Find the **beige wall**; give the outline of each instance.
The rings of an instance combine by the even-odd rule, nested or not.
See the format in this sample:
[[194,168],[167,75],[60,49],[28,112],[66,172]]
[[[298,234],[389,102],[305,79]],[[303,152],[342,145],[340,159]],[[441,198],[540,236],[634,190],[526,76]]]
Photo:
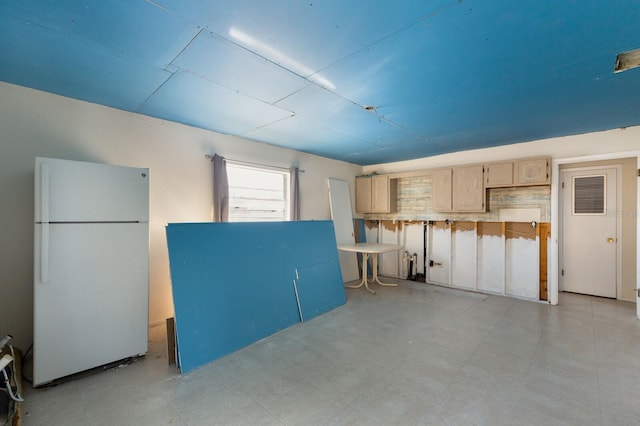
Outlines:
[[284,167],[295,165],[307,171],[300,178],[301,204],[301,219],[330,219],[327,182],[330,177],[349,181],[353,192],[354,177],[362,171],[359,166],[164,121],[0,82],[0,198],[2,205],[0,212],[0,335],[13,334],[15,346],[26,349],[32,342],[33,264],[33,179],[34,157],[40,156],[150,168],[150,322],[160,322],[172,314],[169,268],[164,226],[170,222],[210,221],[212,209],[211,163],[204,158],[205,154],[218,153],[229,158]]

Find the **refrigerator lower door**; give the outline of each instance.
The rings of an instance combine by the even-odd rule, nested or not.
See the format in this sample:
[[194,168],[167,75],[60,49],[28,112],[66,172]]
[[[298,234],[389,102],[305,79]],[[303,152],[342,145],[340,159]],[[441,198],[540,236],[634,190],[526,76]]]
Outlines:
[[148,344],[148,223],[90,223],[86,224],[36,224],[35,229],[34,274],[34,385],[41,385],[62,377],[135,355],[146,353]]

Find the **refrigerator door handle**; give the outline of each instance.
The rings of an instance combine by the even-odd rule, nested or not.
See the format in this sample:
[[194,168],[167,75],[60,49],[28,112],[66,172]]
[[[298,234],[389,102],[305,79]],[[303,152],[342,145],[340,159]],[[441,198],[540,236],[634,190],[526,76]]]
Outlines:
[[40,190],[41,200],[40,198],[41,218],[41,222],[44,223],[49,222],[49,164],[45,162],[42,162],[41,167],[41,178],[40,182],[41,186]]
[[41,226],[40,254],[40,283],[47,283],[49,279],[49,224],[44,222]]

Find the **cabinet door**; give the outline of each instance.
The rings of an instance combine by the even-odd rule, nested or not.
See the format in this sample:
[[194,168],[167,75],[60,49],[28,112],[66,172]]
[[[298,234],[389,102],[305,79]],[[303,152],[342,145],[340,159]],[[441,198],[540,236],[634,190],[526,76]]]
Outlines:
[[356,187],[356,212],[362,213],[366,213],[371,212],[372,208],[371,191],[372,183],[372,179],[368,177],[357,177],[355,181]]
[[502,162],[500,163],[492,163],[485,166],[485,172],[486,186],[487,188],[509,186],[513,185],[513,162]]
[[476,212],[481,212],[485,211],[484,169],[482,165],[477,166],[459,167],[453,168],[453,211]]
[[389,195],[388,186],[389,180],[388,176],[373,176],[371,179],[371,208],[372,212],[389,212]]
[[433,210],[445,212],[451,211],[452,207],[452,169],[446,169],[436,170],[432,172],[432,196]]
[[525,185],[550,184],[549,159],[545,157],[546,158],[538,158],[522,160],[516,162],[517,172],[517,185]]
[[390,179],[389,176],[379,175],[381,176],[373,176],[371,180],[371,208],[372,212],[381,213],[390,213],[395,211],[396,202],[395,179]]

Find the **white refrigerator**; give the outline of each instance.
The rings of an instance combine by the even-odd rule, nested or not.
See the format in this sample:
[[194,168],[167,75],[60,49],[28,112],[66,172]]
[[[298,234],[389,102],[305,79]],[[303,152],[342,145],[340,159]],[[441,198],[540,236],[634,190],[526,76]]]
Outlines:
[[33,382],[36,387],[59,378],[126,358],[146,353],[148,348],[149,206],[149,170],[143,169],[38,157],[35,161],[34,309]]

